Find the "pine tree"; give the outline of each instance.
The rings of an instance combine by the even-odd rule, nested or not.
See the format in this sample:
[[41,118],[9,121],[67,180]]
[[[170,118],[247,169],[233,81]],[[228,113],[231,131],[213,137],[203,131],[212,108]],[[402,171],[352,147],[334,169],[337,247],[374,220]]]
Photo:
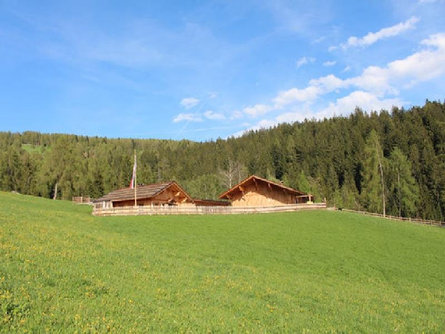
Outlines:
[[312,190],[311,187],[310,183],[303,170],[301,170],[296,181],[297,189],[304,192],[309,192]]
[[389,161],[391,176],[391,192],[393,196],[393,201],[397,210],[397,214],[400,216],[410,216],[416,213],[416,205],[419,195],[419,189],[413,176],[412,175],[412,169],[411,164],[401,150],[396,147],[391,153]]
[[386,214],[386,196],[384,172],[386,162],[383,156],[382,148],[376,131],[372,130],[366,142],[365,149],[364,174],[362,179],[364,179],[362,193],[365,205],[370,212],[382,212],[384,217]]

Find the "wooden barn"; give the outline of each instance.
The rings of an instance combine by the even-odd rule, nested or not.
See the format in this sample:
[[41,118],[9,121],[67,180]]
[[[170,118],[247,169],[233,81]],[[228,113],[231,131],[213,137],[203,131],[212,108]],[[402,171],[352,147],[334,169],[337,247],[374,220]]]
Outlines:
[[230,201],[232,206],[268,207],[302,203],[305,203],[313,201],[313,196],[295,189],[268,180],[254,175],[252,175],[230,189],[228,190],[219,197],[221,199],[226,199]]
[[[188,195],[186,191],[179,186],[175,181],[139,186],[136,188],[137,206],[154,206],[167,205],[171,206],[194,205],[193,199]],[[113,191],[94,201],[95,208],[131,207],[135,205],[135,190],[131,188],[124,188]]]

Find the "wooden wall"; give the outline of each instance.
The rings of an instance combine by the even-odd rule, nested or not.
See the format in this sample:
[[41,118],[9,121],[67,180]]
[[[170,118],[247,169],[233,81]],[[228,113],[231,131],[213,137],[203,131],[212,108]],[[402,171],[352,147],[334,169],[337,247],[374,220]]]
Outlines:
[[242,192],[240,191],[236,192],[231,199],[232,203],[232,206],[244,206],[265,207],[278,206],[286,204],[295,204],[296,200],[295,195],[290,194],[286,191],[282,189],[272,186],[270,187],[266,184],[257,182],[256,184],[254,182],[247,184],[242,185]]

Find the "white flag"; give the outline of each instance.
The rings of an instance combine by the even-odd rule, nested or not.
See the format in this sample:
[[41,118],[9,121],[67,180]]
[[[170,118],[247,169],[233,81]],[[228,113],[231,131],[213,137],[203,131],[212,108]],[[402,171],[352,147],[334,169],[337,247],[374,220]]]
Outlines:
[[135,186],[136,176],[137,162],[136,157],[136,153],[134,157],[134,162],[132,178],[131,179],[130,187],[132,190]]

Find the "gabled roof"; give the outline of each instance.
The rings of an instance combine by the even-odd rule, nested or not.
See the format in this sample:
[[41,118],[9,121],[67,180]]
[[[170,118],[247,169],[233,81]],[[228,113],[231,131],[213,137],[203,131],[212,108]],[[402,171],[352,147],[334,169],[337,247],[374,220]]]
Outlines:
[[268,185],[277,189],[280,189],[292,194],[297,195],[308,195],[305,193],[283,185],[278,183],[273,182],[269,180],[259,177],[255,175],[251,175],[253,176],[248,177],[219,196],[220,199],[229,199],[230,195],[244,185],[250,182],[256,182],[268,184]]
[[[185,190],[184,190],[174,181],[167,182],[147,185],[137,186],[137,199],[145,199],[154,197],[162,192],[171,186],[175,186],[190,200],[192,200]],[[113,191],[94,201],[95,202],[109,201],[116,202],[121,201],[130,200],[134,199],[135,191],[131,188],[124,188]]]

